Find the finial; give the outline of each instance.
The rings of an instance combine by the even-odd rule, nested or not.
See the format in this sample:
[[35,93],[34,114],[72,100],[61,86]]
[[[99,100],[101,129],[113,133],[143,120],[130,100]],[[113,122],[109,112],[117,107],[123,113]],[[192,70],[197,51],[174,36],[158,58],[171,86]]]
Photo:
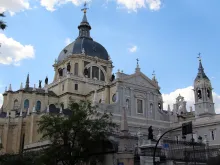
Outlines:
[[139,68],[139,59],[138,58],[136,59],[137,63],[137,67],[135,68]]
[[136,62],[137,60],[137,65],[139,65],[139,59],[137,57]]
[[57,59],[55,59],[54,63],[57,64]]
[[200,63],[201,61],[201,53],[199,51],[197,59],[198,57],[199,61]]
[[29,72],[27,76],[25,88],[29,88]]
[[152,75],[154,78],[156,76],[155,71],[154,69]]
[[12,87],[10,83],[9,85],[9,87],[8,91],[12,91]]
[[5,92],[7,92],[7,85],[5,88]]
[[84,7],[84,8],[80,10],[83,11],[85,14],[89,8],[85,7],[87,6],[87,2],[85,0]]
[[34,84],[33,92],[34,91],[36,91],[36,85]]
[[24,89],[23,88],[23,83],[21,81],[20,90]]

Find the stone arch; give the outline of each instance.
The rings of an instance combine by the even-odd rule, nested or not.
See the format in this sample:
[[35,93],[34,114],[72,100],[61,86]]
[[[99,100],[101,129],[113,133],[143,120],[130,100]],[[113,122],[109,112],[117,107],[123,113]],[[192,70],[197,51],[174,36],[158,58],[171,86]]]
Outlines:
[[35,107],[36,111],[40,111],[41,109],[41,101],[38,100],[36,103],[36,109]]
[[13,109],[15,110],[19,108],[19,104],[17,99],[14,100]]
[[27,98],[24,102],[24,108],[26,111],[29,107],[29,100]]
[[[92,67],[98,67],[102,73],[101,72],[100,73],[100,77],[101,75],[103,72],[104,78],[104,79],[100,81],[106,81],[107,79],[107,74],[105,70],[102,66],[95,64],[90,64],[86,65],[87,66],[83,69],[85,70],[87,68],[90,73]],[[91,79],[92,74],[89,73]],[[101,79],[102,78],[100,78],[100,79]]]

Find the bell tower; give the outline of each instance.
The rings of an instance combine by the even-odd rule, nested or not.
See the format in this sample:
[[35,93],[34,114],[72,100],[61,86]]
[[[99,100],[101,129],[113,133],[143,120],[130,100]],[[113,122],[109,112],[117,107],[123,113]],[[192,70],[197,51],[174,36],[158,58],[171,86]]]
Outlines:
[[194,86],[195,104],[195,113],[196,117],[202,117],[214,115],[215,113],[214,105],[213,101],[212,88],[213,90],[211,83],[209,79],[206,75],[203,68],[201,58],[199,53],[199,64],[198,73],[194,81]]

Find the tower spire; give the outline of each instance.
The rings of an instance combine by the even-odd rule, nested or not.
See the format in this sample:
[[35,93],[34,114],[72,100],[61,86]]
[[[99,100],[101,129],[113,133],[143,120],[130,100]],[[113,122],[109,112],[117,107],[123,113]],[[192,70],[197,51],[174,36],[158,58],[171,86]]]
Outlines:
[[209,81],[209,79],[206,75],[204,71],[204,69],[202,63],[201,57],[201,53],[198,53],[198,57],[197,57],[199,60],[199,64],[198,73],[196,79],[196,80],[201,79],[208,79]]
[[29,88],[29,72],[27,76],[25,88]]
[[79,37],[77,38],[87,38],[92,39],[90,36],[90,32],[91,28],[90,24],[88,22],[86,14],[88,9],[90,8],[87,8],[87,3],[85,2],[84,6],[85,7],[80,10],[83,11],[84,14],[83,17],[82,21],[78,27],[79,31]]

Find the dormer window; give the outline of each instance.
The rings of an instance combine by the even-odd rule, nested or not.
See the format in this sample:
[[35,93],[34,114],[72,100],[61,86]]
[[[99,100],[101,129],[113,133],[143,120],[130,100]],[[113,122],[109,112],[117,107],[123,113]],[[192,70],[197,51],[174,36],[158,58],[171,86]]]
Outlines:
[[63,50],[66,55],[67,51],[67,50],[65,49]]

